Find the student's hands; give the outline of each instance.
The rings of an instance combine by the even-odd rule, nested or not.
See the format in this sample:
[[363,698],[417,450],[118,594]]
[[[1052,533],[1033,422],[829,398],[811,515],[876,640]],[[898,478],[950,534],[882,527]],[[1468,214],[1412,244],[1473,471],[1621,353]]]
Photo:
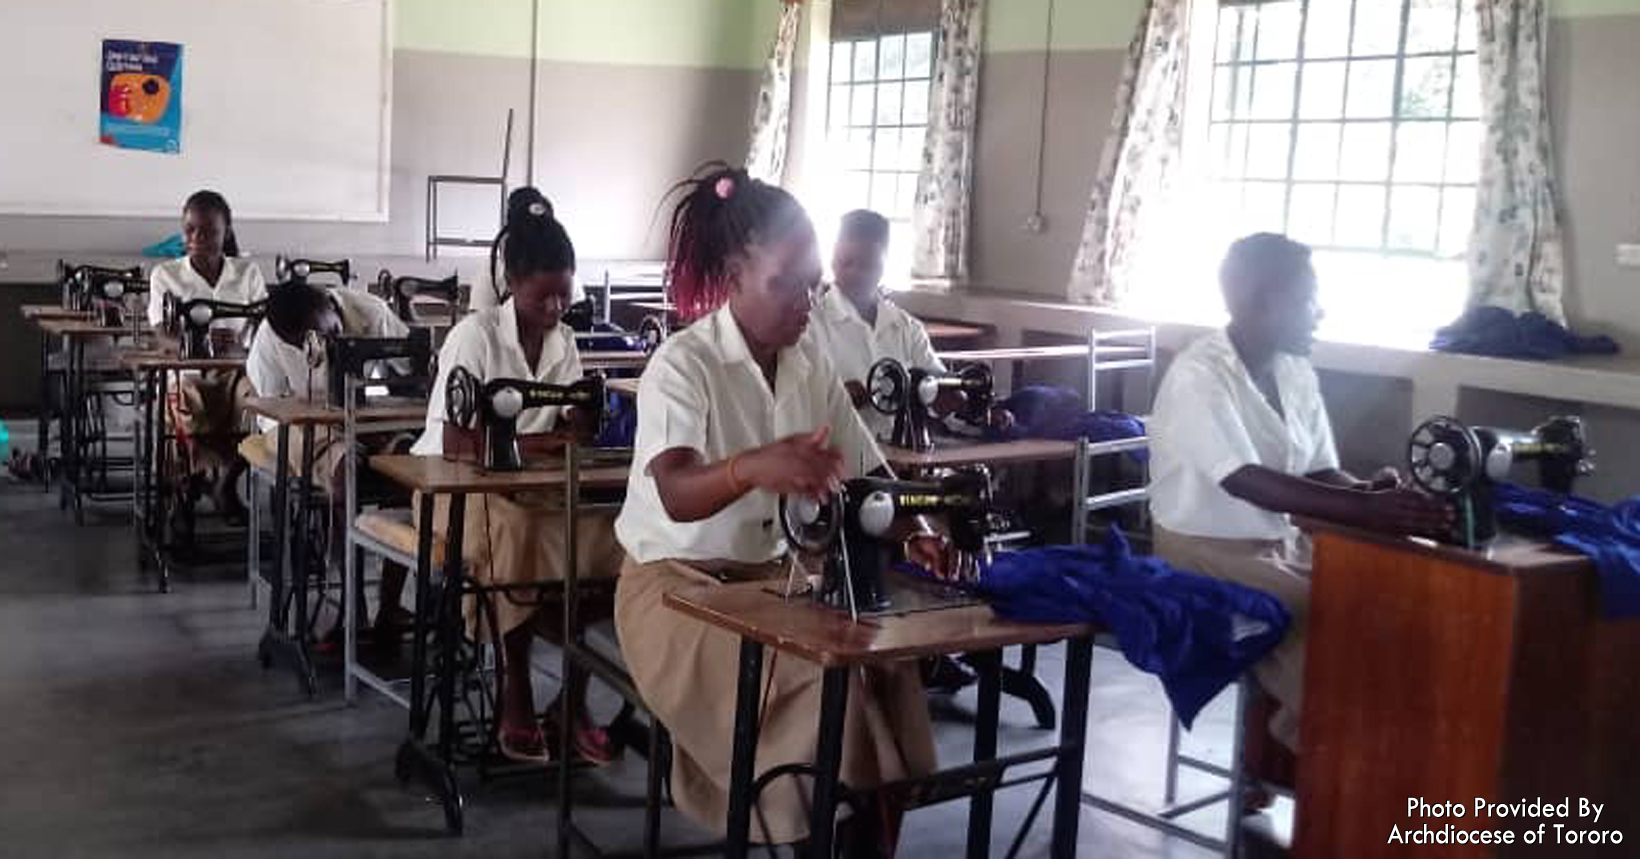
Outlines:
[[864,409],[869,403],[869,393],[864,384],[857,380],[849,380],[843,383],[855,409]]
[[1383,491],[1403,488],[1406,484],[1404,478],[1395,467],[1386,466],[1381,468],[1367,481],[1363,482],[1361,488],[1367,491]]
[[747,485],[776,494],[819,497],[838,490],[847,474],[841,452],[829,445],[830,427],[823,426],[813,432],[789,436],[776,442],[743,454],[736,465],[736,476]]
[[1400,535],[1439,536],[1448,532],[1454,524],[1455,514],[1451,505],[1444,500],[1413,489],[1397,488],[1365,493],[1365,524],[1374,531]]
[[213,352],[217,354],[236,351],[240,348],[240,343],[238,333],[232,329],[223,327],[210,328],[208,335]]
[[990,411],[989,416],[990,427],[997,432],[1009,432],[1016,423],[1016,418],[1010,410],[995,405]]
[[595,413],[568,405],[561,413],[558,426],[566,433],[578,441],[585,442],[592,440],[598,433],[598,419]]
[[936,578],[949,579],[954,576],[953,554],[951,544],[945,536],[935,533],[918,533],[907,538],[903,544],[903,550],[907,561],[923,568]]

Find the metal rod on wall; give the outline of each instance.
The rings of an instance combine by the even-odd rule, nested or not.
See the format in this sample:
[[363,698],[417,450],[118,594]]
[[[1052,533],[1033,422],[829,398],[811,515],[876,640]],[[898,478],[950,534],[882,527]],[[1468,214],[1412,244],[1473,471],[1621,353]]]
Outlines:
[[528,83],[526,170],[526,185],[535,186],[534,168],[536,156],[535,147],[537,124],[537,91],[539,71],[539,22],[540,0],[532,0],[530,32],[531,36],[530,65]]

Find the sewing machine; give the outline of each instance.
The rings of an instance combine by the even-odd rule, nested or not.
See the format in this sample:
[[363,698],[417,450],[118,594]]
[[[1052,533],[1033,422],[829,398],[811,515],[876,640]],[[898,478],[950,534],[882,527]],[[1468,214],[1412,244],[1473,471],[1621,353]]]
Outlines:
[[104,326],[118,327],[124,324],[125,301],[130,297],[147,295],[150,289],[150,281],[137,270],[114,272],[103,271],[78,275],[82,285],[78,300],[83,309],[99,311]]
[[961,405],[950,413],[968,423],[981,427],[988,422],[993,395],[992,372],[987,365],[973,364],[951,373],[915,368],[907,369],[893,358],[884,358],[871,367],[866,382],[871,406],[880,413],[895,417],[890,442],[895,446],[921,452],[933,449],[931,425],[942,417],[935,407],[944,392],[957,392]]
[[637,341],[645,353],[652,354],[664,341],[669,333],[669,327],[664,317],[651,314],[642,318],[636,332]]
[[266,300],[248,304],[241,304],[204,299],[193,299],[176,304],[176,318],[182,326],[182,357],[186,359],[202,359],[216,356],[210,333],[213,323],[240,319],[248,321],[247,328],[253,329],[265,313]]
[[[954,577],[958,582],[975,583],[984,564],[990,562],[989,536],[1002,530],[1006,524],[992,514],[991,474],[985,466],[969,466],[920,480],[866,477],[846,481],[842,490],[822,503],[808,498],[781,497],[780,520],[788,543],[799,552],[824,557],[823,571],[811,591],[822,604],[849,611],[852,617],[972,602],[970,597],[937,585],[920,588],[915,594],[889,585],[886,575],[892,562],[893,527],[906,516],[943,513],[949,523]],[[788,595],[795,591],[789,581]]]
[[416,297],[427,297],[443,302],[451,308],[453,317],[460,303],[460,288],[458,276],[453,274],[441,280],[411,276],[394,277],[390,272],[383,270],[378,277],[378,294],[393,305],[396,313],[402,321],[409,323],[415,320],[413,307]]
[[1483,427],[1471,427],[1445,416],[1428,419],[1413,432],[1408,445],[1409,470],[1415,484],[1429,493],[1448,499],[1457,513],[1453,531],[1444,541],[1469,548],[1485,546],[1497,533],[1493,485],[1507,479],[1516,463],[1537,462],[1541,487],[1551,492],[1570,494],[1577,478],[1594,472],[1594,451],[1589,447],[1580,417],[1556,416],[1527,432]]
[[[425,379],[429,378],[434,356],[431,331],[423,328],[411,332],[406,338],[349,337],[341,336],[324,338],[324,347],[328,402],[333,407],[340,408],[344,406],[346,379],[352,377],[364,378],[372,365],[407,365],[407,372],[390,373],[381,383],[390,388],[396,387],[389,377],[397,375],[409,380],[417,380],[415,396],[425,395]],[[356,405],[364,405],[366,390],[362,385],[356,392]]]
[[275,277],[278,282],[294,281],[306,283],[311,276],[319,274],[332,274],[339,278],[342,285],[346,285],[353,279],[350,260],[330,261],[321,261],[297,258],[293,259],[280,256],[275,261]]
[[133,266],[125,269],[94,265],[71,265],[59,258],[56,269],[57,279],[61,289],[61,298],[63,306],[81,309],[92,309],[84,304],[84,295],[99,278],[124,278],[147,282],[140,266]]
[[581,413],[594,415],[594,424],[601,426],[605,407],[604,379],[598,376],[589,376],[570,385],[556,385],[517,379],[499,378],[481,384],[465,367],[450,367],[445,389],[446,421],[465,429],[479,429],[481,433],[481,465],[487,471],[521,471],[525,467],[517,430],[518,416],[528,409],[554,407],[574,407]]

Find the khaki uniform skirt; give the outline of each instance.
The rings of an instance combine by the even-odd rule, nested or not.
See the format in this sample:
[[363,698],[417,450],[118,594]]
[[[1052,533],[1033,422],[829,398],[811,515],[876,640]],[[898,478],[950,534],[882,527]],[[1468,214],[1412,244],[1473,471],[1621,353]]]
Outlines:
[[1310,585],[1311,552],[1308,538],[1301,536],[1293,546],[1277,541],[1219,539],[1183,535],[1154,526],[1155,553],[1177,568],[1232,582],[1266,593],[1279,600],[1291,615],[1291,624],[1279,645],[1255,666],[1254,673],[1259,683],[1281,705],[1268,724],[1274,738],[1296,753],[1298,745]]
[[208,371],[196,373],[181,373],[176,376],[166,405],[173,430],[182,437],[193,458],[193,465],[197,469],[226,466],[232,461],[240,434],[244,431],[244,401],[250,394],[250,386],[242,373],[231,371]]
[[[479,584],[496,586],[561,581],[565,578],[565,521],[560,494],[540,495],[526,493],[514,496],[468,495],[465,503],[463,551],[469,574]],[[584,512],[578,516],[578,577],[583,579],[612,578],[619,572],[624,554],[613,533],[614,510]],[[528,588],[512,592],[502,591],[489,594],[497,633],[504,635],[532,619],[540,606],[539,595]],[[469,633],[477,637],[488,629],[480,623],[477,598],[468,598],[463,605]],[[434,526],[440,538],[448,532],[449,500],[444,495],[435,499]],[[423,499],[419,494],[413,501],[418,524]]]
[[[646,704],[672,734],[675,751],[671,787],[676,806],[694,821],[721,835],[726,827],[740,642],[737,636],[662,606],[666,593],[721,581],[706,570],[733,580],[784,578],[783,565],[689,564],[670,560],[640,565],[627,558],[616,588],[615,618],[623,655]],[[841,772],[844,785],[863,788],[935,771],[937,760],[927,702],[916,663],[851,671]],[[770,650],[764,661],[762,714],[755,769],[758,774],[786,764],[813,763],[817,755],[822,672],[816,664]],[[762,843],[787,844],[808,837],[811,779],[778,778],[763,791],[753,815],[752,838]]]

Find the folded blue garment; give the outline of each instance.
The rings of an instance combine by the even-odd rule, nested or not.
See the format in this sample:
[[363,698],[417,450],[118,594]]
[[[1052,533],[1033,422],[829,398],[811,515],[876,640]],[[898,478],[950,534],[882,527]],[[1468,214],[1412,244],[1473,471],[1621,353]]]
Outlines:
[[611,393],[606,396],[606,415],[604,424],[600,433],[594,442],[594,446],[600,448],[631,448],[635,441],[637,414],[635,401],[631,398]]
[[1436,351],[1533,360],[1551,360],[1578,354],[1616,354],[1620,347],[1611,338],[1603,336],[1581,337],[1535,311],[1517,315],[1502,308],[1482,306],[1470,309],[1455,322],[1437,331],[1429,347]]
[[1131,665],[1158,676],[1182,723],[1188,728],[1203,707],[1279,643],[1290,624],[1289,613],[1273,596],[1236,584],[1174,569],[1158,558],[1134,556],[1122,532],[1113,528],[1103,545],[1045,547],[1001,554],[982,574],[977,590],[1002,617],[1025,622],[1098,624],[1112,631]]
[[[1029,438],[1041,439],[1106,441],[1139,437],[1145,434],[1144,423],[1134,416],[1114,411],[1086,411],[1080,394],[1067,388],[1048,386],[1027,386],[996,405],[1009,411],[1014,416],[1014,424],[1006,429],[987,429],[986,436],[989,441],[1010,441]],[[1131,458],[1140,463],[1147,461],[1148,453],[1145,449],[1127,452]]]
[[176,259],[184,255],[186,251],[182,236],[178,234],[172,234],[164,239],[149,246],[142,250],[142,256],[149,258]]
[[1640,496],[1633,497],[1610,507],[1582,498],[1524,488],[1513,484],[1500,484],[1495,493],[1499,522],[1506,527],[1550,540],[1558,545],[1585,555],[1595,563],[1600,579],[1603,616],[1616,619],[1640,617]]

